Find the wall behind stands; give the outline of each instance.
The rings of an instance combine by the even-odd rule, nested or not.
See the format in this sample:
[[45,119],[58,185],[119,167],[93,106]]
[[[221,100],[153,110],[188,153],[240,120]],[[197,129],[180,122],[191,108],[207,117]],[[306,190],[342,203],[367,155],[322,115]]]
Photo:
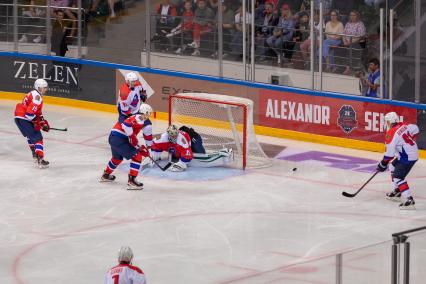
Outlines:
[[421,129],[421,136],[418,141],[421,148],[426,150],[426,135],[425,131],[426,105],[375,99],[332,93],[321,93],[307,90],[198,75],[92,61],[18,53],[0,52],[0,66],[2,73],[0,80],[0,91],[27,93],[32,87],[33,81],[38,78],[45,78],[49,83],[49,96],[97,103],[98,108],[93,103],[93,108],[99,109],[104,104],[110,105],[109,110],[115,104],[118,86],[124,81],[123,74],[128,70],[138,71],[141,77],[154,91],[148,101],[159,114],[159,117],[166,117],[169,95],[179,92],[207,92],[248,98],[254,100],[254,121],[256,125],[256,132],[265,135],[276,136],[369,150],[382,151],[385,129],[384,114],[390,111],[396,111],[407,122],[418,123]]

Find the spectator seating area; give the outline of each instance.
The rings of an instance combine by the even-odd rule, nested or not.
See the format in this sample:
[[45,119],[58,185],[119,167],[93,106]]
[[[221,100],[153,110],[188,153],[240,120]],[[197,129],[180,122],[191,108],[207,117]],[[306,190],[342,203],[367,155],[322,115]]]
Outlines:
[[[368,5],[361,1],[347,1],[346,5],[341,5],[341,1],[323,0],[324,36],[320,47],[318,1],[314,1],[314,19],[311,19],[310,1],[302,0],[256,0],[255,11],[251,11],[249,1],[246,6],[246,34],[251,35],[251,20],[254,16],[255,63],[259,64],[305,70],[310,69],[311,35],[315,38],[314,43],[315,59],[322,55],[325,72],[348,75],[355,74],[367,66],[369,38],[378,38],[368,32],[377,34],[377,21],[371,20],[377,17],[377,8]],[[219,0],[157,0],[152,2],[151,17],[152,32],[150,43],[151,51],[198,57],[218,58],[219,28]],[[64,55],[64,45],[77,43],[77,0],[20,0],[18,11],[18,43],[46,43],[46,7],[41,7],[50,1],[51,11],[52,43],[56,43],[56,54]],[[223,52],[222,56],[224,60],[243,61],[243,41],[246,41],[248,59],[250,59],[251,39],[243,36],[242,2],[236,0],[222,0],[222,34]],[[88,34],[88,26],[113,21],[126,16],[123,12],[128,7],[128,3],[137,0],[82,0],[82,44],[87,45],[86,39],[93,35]],[[11,2],[0,7],[0,41],[13,42],[13,0],[4,0]],[[314,35],[309,34],[312,22],[315,26]],[[144,26],[138,31],[144,36]],[[142,20],[144,12],[139,12]],[[106,29],[102,28],[100,34]]]

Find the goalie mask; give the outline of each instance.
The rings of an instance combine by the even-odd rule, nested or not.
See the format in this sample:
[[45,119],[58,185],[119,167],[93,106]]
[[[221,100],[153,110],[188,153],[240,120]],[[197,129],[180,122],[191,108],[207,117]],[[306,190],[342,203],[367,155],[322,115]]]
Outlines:
[[126,262],[130,263],[132,261],[133,257],[133,253],[130,247],[124,246],[122,247],[121,247],[118,253],[118,262]]
[[172,143],[176,143],[179,132],[176,126],[174,125],[170,125],[167,130],[168,138],[169,142]]

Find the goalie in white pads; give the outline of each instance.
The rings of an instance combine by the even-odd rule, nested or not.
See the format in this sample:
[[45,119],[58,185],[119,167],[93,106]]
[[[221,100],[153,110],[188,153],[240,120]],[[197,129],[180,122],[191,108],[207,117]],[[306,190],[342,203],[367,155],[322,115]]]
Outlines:
[[218,151],[208,152],[207,154],[202,144],[202,137],[192,129],[184,126],[179,129],[174,125],[170,125],[165,133],[162,134],[159,139],[154,139],[151,149],[151,157],[155,160],[159,160],[162,152],[169,152],[173,158],[179,159],[169,168],[172,171],[178,172],[185,171],[188,165],[196,167],[212,167],[225,166],[233,162],[233,156],[232,149],[227,149],[225,148]]

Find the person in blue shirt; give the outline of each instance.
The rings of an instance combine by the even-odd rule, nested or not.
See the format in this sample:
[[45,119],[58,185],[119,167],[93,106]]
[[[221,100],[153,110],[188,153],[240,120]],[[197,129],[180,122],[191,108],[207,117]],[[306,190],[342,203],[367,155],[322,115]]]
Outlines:
[[381,97],[380,92],[380,63],[378,59],[377,58],[373,58],[369,60],[369,66],[368,64],[369,73],[367,78],[361,77],[362,82],[368,87],[366,94],[367,97]]

